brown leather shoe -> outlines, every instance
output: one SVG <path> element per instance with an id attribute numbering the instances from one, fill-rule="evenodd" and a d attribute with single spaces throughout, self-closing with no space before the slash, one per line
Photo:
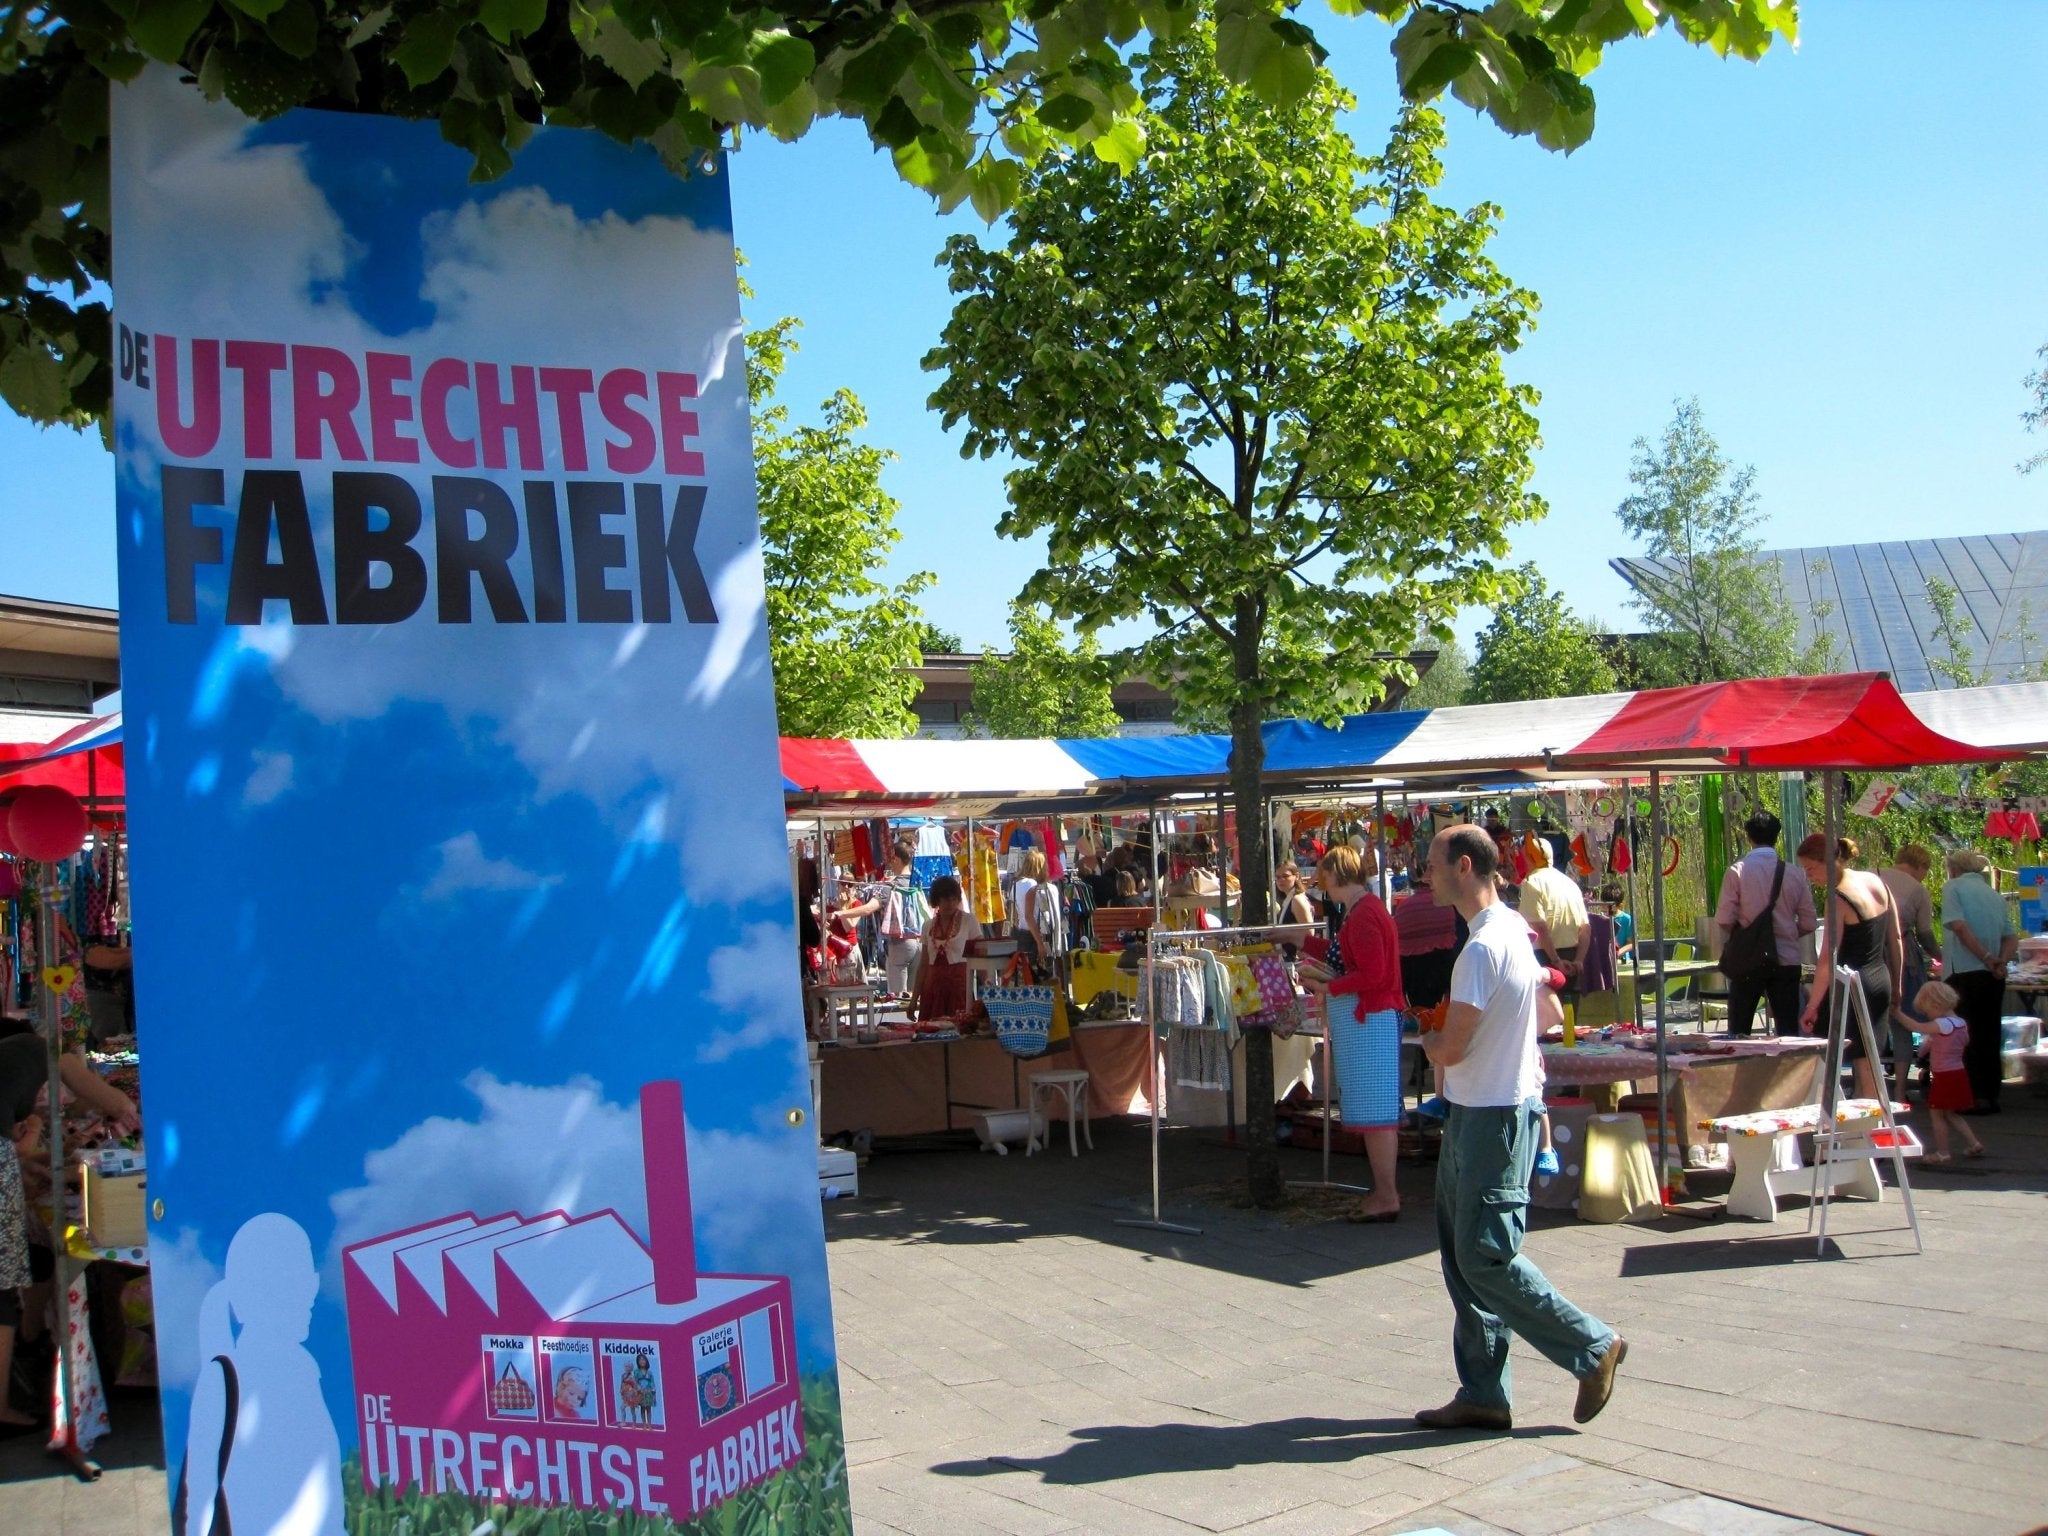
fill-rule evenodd
<path id="1" fill-rule="evenodd" d="M 1593 1370 L 1581 1378 L 1574 1411 L 1574 1421 L 1581 1424 L 1589 1422 L 1603 1410 L 1611 1396 L 1617 1371 L 1625 1359 L 1628 1347 L 1627 1342 L 1617 1333 Z"/>
<path id="2" fill-rule="evenodd" d="M 1511 1411 L 1505 1408 L 1487 1407 L 1457 1398 L 1441 1407 L 1421 1410 L 1414 1415 L 1416 1423 L 1425 1429 L 1440 1430 L 1472 1429 L 1505 1432 L 1512 1429 Z"/>

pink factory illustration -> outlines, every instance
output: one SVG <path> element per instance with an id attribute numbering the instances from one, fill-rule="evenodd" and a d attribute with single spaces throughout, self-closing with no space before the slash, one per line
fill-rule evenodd
<path id="1" fill-rule="evenodd" d="M 640 1100 L 649 1233 L 645 1244 L 616 1213 L 477 1216 L 466 1213 L 352 1245 L 344 1250 L 345 1289 L 365 1484 L 518 1504 L 624 1510 L 685 1520 L 801 1459 L 804 1443 L 791 1290 L 787 1277 L 697 1273 L 681 1084 L 671 1081 L 646 1084 Z"/>

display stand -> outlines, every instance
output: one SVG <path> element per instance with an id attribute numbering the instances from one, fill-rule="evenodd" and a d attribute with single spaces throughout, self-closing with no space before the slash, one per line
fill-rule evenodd
<path id="1" fill-rule="evenodd" d="M 47 1058 L 48 1132 L 51 1181 L 51 1232 L 54 1269 L 51 1295 L 66 1307 L 74 1277 L 65 1236 L 66 1165 L 63 1130 L 61 1064 L 63 1048 L 57 994 L 38 977 L 39 1006 Z M 66 1318 L 52 1317 L 57 1339 L 54 1394 L 55 1412 L 49 1446 L 51 1453 L 63 1458 L 82 1482 L 98 1481 L 103 1469 L 81 1446 L 73 1416 L 72 1352 L 68 1344 Z M 45 864 L 39 890 L 39 963 L 48 964 L 55 954 L 56 866 Z"/>
<path id="2" fill-rule="evenodd" d="M 1155 928 L 1148 937 L 1141 975 L 1141 1016 L 1149 1019 L 1154 1003 L 1154 962 L 1162 944 L 1206 944 L 1220 940 L 1298 940 L 1313 930 L 1306 925 L 1268 925 L 1167 932 Z M 1155 1032 L 1148 1046 L 1151 1057 L 1151 1159 L 1152 1215 L 1149 1219 L 1129 1218 L 1117 1220 L 1117 1225 L 1199 1235 L 1201 1229 L 1162 1220 L 1160 1142 L 1165 1061 L 1164 1045 Z M 1325 1135 L 1325 1165 L 1327 1170 L 1328 1139 Z M 1327 1063 L 1328 1040 L 1326 1032 L 1324 1048 Z"/>
<path id="3" fill-rule="evenodd" d="M 1836 908 L 1841 899 L 1836 891 L 1840 812 L 1838 778 L 1833 772 L 1825 776 L 1824 800 L 1827 847 L 1827 916 L 1836 925 L 1829 931 L 1836 961 L 1830 978 L 1829 1035 L 1818 1096 L 1820 1115 L 1815 1134 L 1807 1228 L 1813 1232 L 1818 1209 L 1817 1253 L 1826 1254 L 1829 1208 L 1841 1165 L 1875 1161 L 1888 1153 L 1918 1254 L 1925 1251 L 1907 1170 L 1907 1134 L 1895 1119 L 1890 1095 L 1885 1090 L 1877 1041 L 1859 974 L 1840 963 L 1841 929 Z M 1867 1130 L 1842 1131 L 1836 1119 L 1845 1036 L 1852 1014 L 1878 1089 L 1876 1100 L 1883 1130 L 1876 1138 Z"/>
<path id="4" fill-rule="evenodd" d="M 1152 1208 L 1151 1218 L 1118 1218 L 1115 1225 L 1199 1236 L 1203 1229 L 1162 1219 L 1161 1174 L 1161 1133 L 1165 1056 L 1163 1043 L 1154 1029 L 1147 1045 L 1152 1076 L 1148 1093 L 1150 1116 L 1150 1164 Z M 1148 932 L 1141 974 L 1141 998 L 1139 1017 L 1148 1021 L 1153 1006 L 1154 955 L 1161 940 L 1161 915 L 1156 855 L 1159 838 L 1156 803 L 1149 812 L 1152 868 L 1149 872 L 1154 896 L 1154 924 Z"/>

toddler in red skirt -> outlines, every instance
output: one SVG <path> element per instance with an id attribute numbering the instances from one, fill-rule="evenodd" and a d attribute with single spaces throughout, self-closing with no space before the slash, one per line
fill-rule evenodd
<path id="1" fill-rule="evenodd" d="M 1980 1159 L 1985 1151 L 1971 1126 L 1957 1112 L 1970 1110 L 1976 1102 L 1963 1058 L 1970 1028 L 1957 1013 L 1960 998 L 1953 988 L 1936 980 L 1923 985 L 1913 1000 L 1916 1013 L 1928 1021 L 1921 1030 L 1924 1054 L 1928 1057 L 1932 1078 L 1928 1101 L 1936 1149 L 1922 1158 L 1924 1164 L 1939 1166 L 1950 1163 L 1950 1135 L 1957 1132 L 1964 1142 L 1963 1156 Z"/>

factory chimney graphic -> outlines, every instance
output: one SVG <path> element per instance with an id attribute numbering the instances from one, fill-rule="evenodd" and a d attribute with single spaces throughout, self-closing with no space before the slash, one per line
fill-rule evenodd
<path id="1" fill-rule="evenodd" d="M 804 1445 L 790 1282 L 787 1277 L 698 1273 L 681 1084 L 664 1080 L 643 1086 L 639 1102 L 648 1230 L 645 1244 L 615 1212 L 476 1215 L 470 1211 L 346 1247 L 344 1277 L 365 1485 L 525 1505 L 617 1510 L 687 1520 L 800 1460 Z"/>

